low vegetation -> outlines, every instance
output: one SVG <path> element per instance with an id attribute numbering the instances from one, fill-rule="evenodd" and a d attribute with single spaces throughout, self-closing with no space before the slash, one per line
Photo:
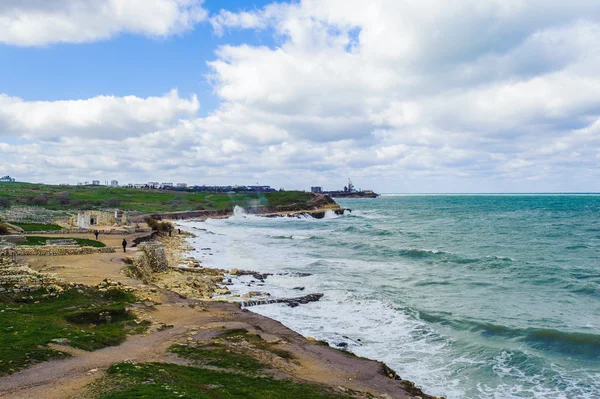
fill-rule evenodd
<path id="1" fill-rule="evenodd" d="M 6 235 L 10 233 L 9 226 L 5 225 L 7 224 L 0 223 L 0 235 Z"/>
<path id="2" fill-rule="evenodd" d="M 138 211 L 144 213 L 153 213 L 198 210 L 218 210 L 231 209 L 236 205 L 245 207 L 268 206 L 289 206 L 297 204 L 303 205 L 314 196 L 310 193 L 292 191 L 254 194 L 220 193 L 197 193 L 181 191 L 170 191 L 99 186 L 64 186 L 11 182 L 13 183 L 0 182 L 0 203 L 3 207 L 10 206 L 41 206 L 48 209 L 63 210 L 118 208 L 130 211 Z"/>
<path id="3" fill-rule="evenodd" d="M 10 223 L 21 228 L 26 232 L 57 231 L 62 230 L 62 227 L 55 224 L 28 223 Z"/>
<path id="4" fill-rule="evenodd" d="M 127 362 L 111 365 L 104 378 L 90 385 L 85 396 L 103 399 L 127 399 L 131 398 L 160 399 L 180 398 L 197 399 L 276 399 L 287 398 L 310 399 L 349 399 L 354 396 L 345 395 L 323 386 L 297 382 L 282 378 L 282 374 L 275 370 L 274 363 L 270 360 L 273 356 L 293 361 L 292 355 L 288 352 L 276 348 L 276 344 L 264 341 L 259 335 L 250 333 L 244 329 L 226 330 L 213 340 L 172 345 L 168 351 L 193 363 L 185 366 L 169 363 L 140 363 Z M 276 379 L 272 377 L 274 373 L 280 376 Z"/>
<path id="5" fill-rule="evenodd" d="M 209 342 L 194 344 L 178 345 L 174 345 L 169 348 L 169 351 L 189 360 L 194 360 L 198 365 L 216 367 L 227 369 L 232 367 L 239 371 L 250 373 L 257 372 L 268 367 L 250 355 L 252 353 L 261 353 L 270 357 L 275 356 L 283 359 L 290 360 L 294 356 L 290 352 L 277 348 L 276 345 L 269 343 L 262 339 L 259 335 L 251 333 L 244 329 L 234 329 L 226 331 L 215 339 Z"/>
<path id="6" fill-rule="evenodd" d="M 34 236 L 26 236 L 25 239 L 27 241 L 18 243 L 18 245 L 35 246 L 41 246 L 46 245 L 47 240 L 57 239 L 52 237 Z M 61 237 L 61 240 L 73 240 L 80 246 L 85 246 L 101 248 L 106 246 L 105 244 L 99 241 L 87 239 L 77 238 Z"/>
<path id="7" fill-rule="evenodd" d="M 160 399 L 180 398 L 197 399 L 277 399 L 285 398 L 309 399 L 350 399 L 351 396 L 340 394 L 321 386 L 294 382 L 289 380 L 278 380 L 265 376 L 251 376 L 236 372 L 235 364 L 229 364 L 229 371 L 225 371 L 165 363 L 145 363 L 141 364 L 122 363 L 111 366 L 108 370 L 106 379 L 102 383 L 104 392 L 98 396 L 102 399 L 127 399 L 131 398 Z"/>
<path id="8" fill-rule="evenodd" d="M 119 290 L 111 290 L 103 292 L 97 289 L 85 288 L 74 288 L 58 294 L 49 295 L 43 290 L 23 296 L 19 294 L 0 294 L 0 335 L 2 344 L 0 346 L 0 375 L 8 374 L 38 362 L 47 360 L 68 357 L 68 354 L 52 349 L 48 346 L 52 341 L 89 351 L 120 344 L 128 333 L 142 333 L 147 325 L 143 323 L 137 323 L 134 316 L 126 310 L 126 305 L 136 301 L 135 295 Z"/>
<path id="9" fill-rule="evenodd" d="M 92 386 L 95 396 L 104 399 L 139 398 L 216 398 L 223 399 L 232 398 L 257 399 L 282 398 L 347 399 L 351 397 L 318 385 L 299 383 L 290 380 L 272 378 L 274 365 L 270 358 L 274 357 L 290 360 L 294 358 L 289 352 L 276 348 L 276 344 L 264 341 L 259 335 L 253 334 L 244 329 L 227 330 L 212 340 L 171 346 L 168 351 L 194 363 L 187 366 L 165 363 L 154 363 L 136 364 L 128 362 L 113 365 L 108 370 L 105 378 Z"/>
<path id="10" fill-rule="evenodd" d="M 239 344 L 249 345 L 257 349 L 271 353 L 283 359 L 292 359 L 293 357 L 292 353 L 278 348 L 275 345 L 264 340 L 258 334 L 251 333 L 244 329 L 232 329 L 226 331 L 218 337 L 219 341 L 227 343 L 229 345 L 234 344 L 235 347 Z"/>
<path id="11" fill-rule="evenodd" d="M 144 220 L 151 229 L 161 233 L 172 231 L 174 228 L 173 224 L 167 221 L 163 221 L 163 222 L 157 220 L 149 216 L 148 216 L 144 218 Z"/>

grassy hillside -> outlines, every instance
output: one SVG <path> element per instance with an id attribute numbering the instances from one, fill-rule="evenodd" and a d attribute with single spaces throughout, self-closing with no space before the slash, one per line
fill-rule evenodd
<path id="1" fill-rule="evenodd" d="M 103 186 L 64 186 L 23 183 L 12 183 L 0 182 L 0 208 L 28 205 L 33 206 L 41 206 L 48 209 L 59 210 L 68 210 L 106 208 L 118 208 L 129 211 L 152 212 L 167 212 L 212 209 L 216 210 L 231 209 L 236 205 L 248 207 L 255 206 L 272 206 L 302 204 L 313 198 L 313 194 L 293 191 L 257 194 L 194 193 L 186 192 L 122 188 L 115 188 Z"/>

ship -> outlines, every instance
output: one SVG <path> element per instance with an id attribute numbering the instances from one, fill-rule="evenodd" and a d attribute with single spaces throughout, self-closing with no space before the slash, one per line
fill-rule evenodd
<path id="1" fill-rule="evenodd" d="M 324 191 L 323 193 L 328 195 L 333 198 L 376 198 L 380 195 L 371 190 L 356 190 L 350 178 L 348 181 L 348 185 L 343 188 L 343 190 L 335 191 Z"/>

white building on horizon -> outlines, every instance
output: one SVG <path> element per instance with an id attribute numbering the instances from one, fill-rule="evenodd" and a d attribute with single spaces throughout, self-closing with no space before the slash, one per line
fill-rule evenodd
<path id="1" fill-rule="evenodd" d="M 8 175 L 2 177 L 0 177 L 0 181 L 3 182 L 15 182 L 15 178 L 13 178 Z"/>
<path id="2" fill-rule="evenodd" d="M 110 186 L 113 187 L 118 187 L 119 185 L 117 180 L 113 180 L 110 182 Z"/>

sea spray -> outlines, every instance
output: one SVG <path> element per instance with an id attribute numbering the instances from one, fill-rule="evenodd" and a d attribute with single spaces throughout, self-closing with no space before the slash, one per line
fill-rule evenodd
<path id="1" fill-rule="evenodd" d="M 324 218 L 327 219 L 334 219 L 338 217 L 340 217 L 332 210 L 326 210 L 324 214 Z"/>
<path id="2" fill-rule="evenodd" d="M 246 211 L 243 207 L 236 205 L 233 210 L 233 214 L 231 217 L 234 219 L 242 219 L 247 217 L 247 215 Z"/>

